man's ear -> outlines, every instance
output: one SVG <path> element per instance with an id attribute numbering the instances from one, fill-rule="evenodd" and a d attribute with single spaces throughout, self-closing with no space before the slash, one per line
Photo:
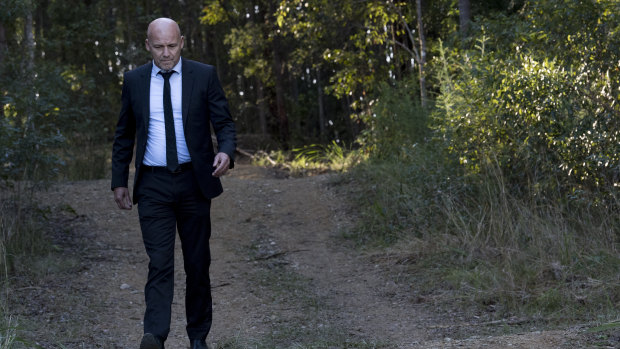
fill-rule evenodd
<path id="1" fill-rule="evenodd" d="M 150 47 L 148 39 L 149 38 L 145 39 L 145 46 L 146 50 L 150 52 Z"/>
<path id="2" fill-rule="evenodd" d="M 182 34 L 181 39 L 180 48 L 183 49 L 184 45 L 184 37 Z"/>

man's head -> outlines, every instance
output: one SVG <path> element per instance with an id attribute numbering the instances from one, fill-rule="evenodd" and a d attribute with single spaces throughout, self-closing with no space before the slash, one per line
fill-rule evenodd
<path id="1" fill-rule="evenodd" d="M 149 24 L 147 32 L 147 38 L 145 42 L 147 51 L 151 53 L 155 64 L 162 70 L 171 70 L 179 61 L 184 43 L 184 38 L 181 34 L 180 29 L 177 23 L 171 19 L 167 18 L 158 18 Z"/>

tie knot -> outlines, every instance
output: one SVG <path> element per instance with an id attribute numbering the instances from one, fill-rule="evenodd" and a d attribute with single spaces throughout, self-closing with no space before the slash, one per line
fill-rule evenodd
<path id="1" fill-rule="evenodd" d="M 170 76 L 176 71 L 172 70 L 165 72 L 161 70 L 159 72 L 165 80 L 167 80 L 171 77 Z"/>

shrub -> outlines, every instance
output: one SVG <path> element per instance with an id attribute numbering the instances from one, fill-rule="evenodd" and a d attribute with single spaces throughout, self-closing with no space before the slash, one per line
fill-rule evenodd
<path id="1" fill-rule="evenodd" d="M 619 183 L 620 173 L 620 106 L 615 102 L 620 86 L 620 72 L 616 65 L 620 58 L 620 18 L 608 9 L 614 5 L 599 3 L 556 0 L 530 4 L 522 17 L 501 18 L 485 22 L 475 50 L 440 52 L 440 59 L 443 65 L 440 76 L 441 94 L 437 104 L 439 108 L 434 120 L 440 136 L 448 142 L 449 148 L 472 173 L 478 172 L 486 161 L 496 161 L 509 182 L 520 188 L 540 191 L 540 195 L 558 190 L 575 196 L 584 189 L 597 190 L 603 194 L 597 200 L 607 200 Z M 568 19 L 563 15 L 567 10 L 579 15 Z"/>

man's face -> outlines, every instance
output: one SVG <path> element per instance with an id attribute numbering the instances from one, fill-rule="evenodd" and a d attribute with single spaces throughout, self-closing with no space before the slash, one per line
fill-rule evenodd
<path id="1" fill-rule="evenodd" d="M 155 24 L 152 28 L 149 28 L 148 38 L 146 40 L 146 48 L 151 54 L 156 65 L 163 70 L 170 70 L 179 62 L 184 42 L 184 38 L 180 34 L 177 26 L 167 23 Z"/>

